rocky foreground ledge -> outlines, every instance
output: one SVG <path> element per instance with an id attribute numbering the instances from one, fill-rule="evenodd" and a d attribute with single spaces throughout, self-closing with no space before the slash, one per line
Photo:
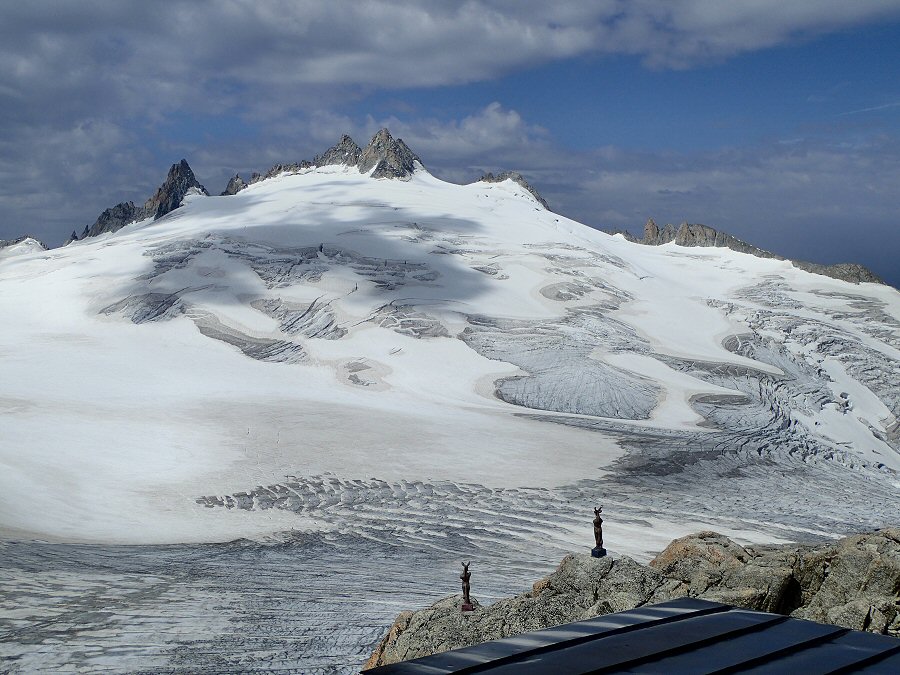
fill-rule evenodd
<path id="1" fill-rule="evenodd" d="M 389 664 L 495 639 L 686 596 L 696 597 L 738 606 L 900 637 L 900 528 L 889 528 L 869 534 L 853 536 L 828 544 L 743 547 L 715 532 L 703 532 L 675 540 L 646 567 L 627 557 L 595 559 L 578 553 L 566 556 L 556 571 L 533 585 L 532 591 L 486 606 L 476 605 L 475 612 L 460 613 L 461 595 L 446 598 L 423 610 L 401 612 L 365 667 Z"/>

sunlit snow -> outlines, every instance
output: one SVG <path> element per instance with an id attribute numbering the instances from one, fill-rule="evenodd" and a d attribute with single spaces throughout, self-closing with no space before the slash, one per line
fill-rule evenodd
<path id="1" fill-rule="evenodd" d="M 380 556 L 448 570 L 461 556 L 536 569 L 536 575 L 502 583 L 525 586 L 567 551 L 591 546 L 591 506 L 604 503 L 609 550 L 645 559 L 675 536 L 712 528 L 746 543 L 826 536 L 878 526 L 896 517 L 900 453 L 900 294 L 891 287 L 843 282 L 794 269 L 790 263 L 718 249 L 639 246 L 548 212 L 516 183 L 452 185 L 419 170 L 409 181 L 370 179 L 354 169 L 329 167 L 271 178 L 226 198 L 194 195 L 168 216 L 54 250 L 23 252 L 0 259 L 0 524 L 8 539 L 119 545 L 275 540 L 302 530 L 324 547 L 341 541 L 370 542 Z M 361 653 L 378 632 L 350 633 Z M 437 596 L 454 591 L 433 587 L 434 570 L 420 574 Z"/>

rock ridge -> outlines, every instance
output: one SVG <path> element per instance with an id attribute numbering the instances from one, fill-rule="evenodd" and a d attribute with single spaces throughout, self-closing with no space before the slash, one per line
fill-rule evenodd
<path id="1" fill-rule="evenodd" d="M 534 187 L 528 183 L 526 179 L 519 173 L 514 171 L 505 171 L 495 175 L 490 172 L 486 172 L 479 180 L 480 182 L 495 183 L 499 183 L 508 180 L 512 180 L 528 191 L 543 207 L 549 211 L 550 207 L 546 201 Z"/>
<path id="2" fill-rule="evenodd" d="M 276 164 L 263 174 L 254 172 L 246 183 L 238 173 L 231 178 L 221 196 L 233 195 L 251 185 L 285 173 L 298 173 L 305 170 L 330 166 L 344 166 L 358 169 L 363 174 L 369 173 L 372 178 L 409 178 L 418 168 L 424 168 L 420 158 L 412 152 L 402 139 L 394 139 L 385 127 L 376 133 L 364 150 L 348 135 L 344 133 L 337 143 L 311 161 L 305 160 L 288 164 Z"/>
<path id="3" fill-rule="evenodd" d="M 731 235 L 702 224 L 692 224 L 684 222 L 678 227 L 668 223 L 661 229 L 651 217 L 645 225 L 642 240 L 622 231 L 611 232 L 615 234 L 623 234 L 628 240 L 638 243 L 657 246 L 673 242 L 678 246 L 722 247 L 763 258 L 787 260 L 782 256 L 750 244 Z M 856 263 L 843 263 L 828 265 L 796 260 L 791 260 L 792 265 L 802 270 L 858 284 L 863 282 L 884 284 L 882 280 L 864 266 Z"/>
<path id="4" fill-rule="evenodd" d="M 359 156 L 357 167 L 361 173 L 369 173 L 374 178 L 408 178 L 416 169 L 417 162 L 421 167 L 421 161 L 400 138 L 394 139 L 385 127 L 377 132 L 368 145 Z"/>
<path id="5" fill-rule="evenodd" d="M 9 240 L 0 239 L 0 250 L 5 249 L 22 244 L 27 244 L 31 242 L 30 246 L 33 251 L 46 250 L 49 248 L 41 240 L 31 235 L 26 234 Z"/>
<path id="6" fill-rule="evenodd" d="M 123 202 L 104 210 L 93 224 L 85 227 L 80 236 L 74 231 L 66 243 L 110 232 L 115 232 L 129 224 L 150 218 L 158 219 L 180 207 L 185 197 L 192 192 L 209 196 L 205 187 L 198 182 L 192 170 L 184 158 L 180 162 L 172 165 L 165 180 L 151 197 L 139 208 L 131 201 Z"/>
<path id="7" fill-rule="evenodd" d="M 535 583 L 530 591 L 463 614 L 460 610 L 461 596 L 450 596 L 423 610 L 400 613 L 368 661 L 366 667 L 389 664 L 530 631 L 681 597 L 696 597 L 761 611 L 773 612 L 854 629 L 900 637 L 900 528 L 888 528 L 873 533 L 851 536 L 832 543 L 816 545 L 796 544 L 744 547 L 718 533 L 706 531 L 676 539 L 646 566 L 626 557 L 596 559 L 584 554 L 568 554 L 553 573 Z"/>

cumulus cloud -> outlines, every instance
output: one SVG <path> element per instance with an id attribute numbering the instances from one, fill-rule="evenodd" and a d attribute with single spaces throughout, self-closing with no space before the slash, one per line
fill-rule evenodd
<path id="1" fill-rule="evenodd" d="M 900 14 L 900 6 L 893 0 L 852 3 L 841 0 L 751 0 L 738 3 L 715 0 L 612 0 L 590 3 L 470 0 L 460 4 L 436 0 L 408 3 L 379 0 L 367 2 L 304 2 L 292 0 L 202 2 L 198 0 L 167 2 L 164 8 L 152 3 L 83 1 L 71 4 L 36 0 L 6 7 L 0 33 L 0 93 L 8 103 L 0 111 L 5 120 L 24 120 L 35 114 L 63 123 L 74 115 L 96 114 L 100 107 L 128 116 L 185 108 L 216 109 L 260 114 L 292 107 L 315 108 L 377 88 L 401 88 L 448 85 L 487 80 L 528 66 L 582 54 L 636 54 L 653 67 L 684 67 Z"/>
<path id="2" fill-rule="evenodd" d="M 547 198 L 563 212 L 583 222 L 607 228 L 624 228 L 638 235 L 648 216 L 660 223 L 701 222 L 788 257 L 825 262 L 862 262 L 895 284 L 900 282 L 891 248 L 878 243 L 897 239 L 896 186 L 900 180 L 900 143 L 894 138 L 875 136 L 852 145 L 823 138 L 791 143 L 767 143 L 735 150 L 689 153 L 641 153 L 612 148 L 603 150 L 603 158 L 582 156 L 583 171 L 560 171 L 543 189 Z"/>
<path id="3" fill-rule="evenodd" d="M 587 222 L 613 225 L 644 218 L 643 212 L 736 223 L 754 213 L 753 202 L 783 201 L 782 216 L 791 210 L 790 194 L 800 194 L 811 211 L 871 210 L 884 202 L 880 191 L 899 174 L 895 167 L 878 164 L 887 155 L 874 147 L 868 165 L 860 152 L 823 146 L 797 161 L 798 148 L 752 149 L 733 155 L 652 156 L 611 148 L 575 152 L 557 146 L 550 132 L 499 102 L 453 115 L 424 114 L 399 107 L 390 115 L 355 116 L 353 104 L 374 93 L 477 83 L 562 59 L 629 54 L 651 68 L 686 68 L 863 24 L 900 17 L 897 0 L 793 0 L 748 0 L 739 3 L 716 0 L 600 0 L 596 2 L 547 3 L 539 0 L 395 1 L 173 0 L 164 4 L 91 0 L 69 3 L 34 0 L 5 7 L 0 29 L 0 238 L 31 230 L 55 243 L 117 201 L 144 198 L 160 182 L 169 164 L 185 156 L 214 192 L 232 172 L 265 168 L 276 162 L 309 158 L 349 131 L 362 143 L 381 125 L 405 139 L 437 175 L 459 181 L 472 180 L 483 170 L 521 169 L 543 190 L 552 204 Z M 203 132 L 219 124 L 246 125 L 241 134 Z M 690 205 L 702 205 L 708 210 L 695 217 Z"/>

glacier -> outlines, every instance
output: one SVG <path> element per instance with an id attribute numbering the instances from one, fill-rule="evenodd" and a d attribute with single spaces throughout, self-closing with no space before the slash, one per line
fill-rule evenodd
<path id="1" fill-rule="evenodd" d="M 515 593 L 572 550 L 592 547 L 591 506 L 603 503 L 609 552 L 645 560 L 675 537 L 711 528 L 744 543 L 817 540 L 896 523 L 900 477 L 900 292 L 886 285 L 849 283 L 799 270 L 786 260 L 759 258 L 722 248 L 647 247 L 598 231 L 554 213 L 516 180 L 455 185 L 430 175 L 416 159 L 416 170 L 404 178 L 376 178 L 344 164 L 296 166 L 226 196 L 187 195 L 180 209 L 52 250 L 24 246 L 0 259 L 0 550 L 0 664 L 21 672 L 82 667 L 96 671 L 192 672 L 276 668 L 305 672 L 354 672 L 397 612 L 454 592 L 458 559 L 473 559 L 473 594 L 483 600 Z"/>

